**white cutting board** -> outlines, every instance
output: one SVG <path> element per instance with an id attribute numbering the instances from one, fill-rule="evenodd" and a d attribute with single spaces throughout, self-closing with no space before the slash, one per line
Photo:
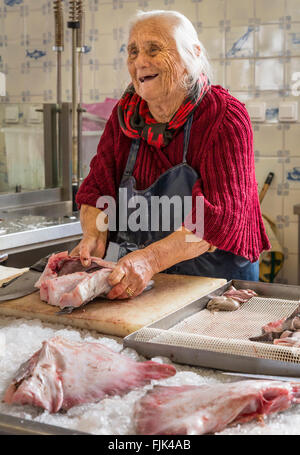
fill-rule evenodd
<path id="1" fill-rule="evenodd" d="M 166 274 L 156 274 L 154 278 L 154 288 L 145 292 L 133 299 L 119 300 L 96 299 L 88 304 L 74 311 L 70 314 L 58 315 L 59 307 L 55 307 L 41 301 L 38 292 L 21 298 L 0 303 L 0 315 L 20 317 L 31 319 L 37 318 L 45 322 L 58 323 L 86 329 L 95 330 L 101 333 L 123 337 L 177 310 L 226 283 L 226 279 Z"/>

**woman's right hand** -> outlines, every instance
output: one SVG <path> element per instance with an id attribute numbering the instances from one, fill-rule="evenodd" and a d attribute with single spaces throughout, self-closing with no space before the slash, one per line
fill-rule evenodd
<path id="1" fill-rule="evenodd" d="M 83 238 L 75 248 L 70 253 L 71 256 L 80 256 L 80 259 L 83 266 L 90 266 L 91 262 L 91 256 L 102 258 L 105 253 L 107 238 L 107 229 L 99 229 L 107 226 L 107 215 L 100 217 L 100 222 L 98 219 L 102 211 L 95 207 L 82 204 L 80 211 L 80 220 L 83 233 Z"/>
<path id="2" fill-rule="evenodd" d="M 70 256 L 80 256 L 80 258 L 82 265 L 88 267 L 91 263 L 91 256 L 103 258 L 105 251 L 105 241 L 101 235 L 97 236 L 85 235 L 76 247 L 71 251 Z"/>

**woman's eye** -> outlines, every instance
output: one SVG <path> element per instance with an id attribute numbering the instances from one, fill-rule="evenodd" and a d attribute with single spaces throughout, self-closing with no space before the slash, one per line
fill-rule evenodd
<path id="1" fill-rule="evenodd" d="M 150 53 L 153 53 L 151 54 L 156 53 L 160 50 L 159 49 L 157 46 L 151 46 L 150 49 Z"/>
<path id="2" fill-rule="evenodd" d="M 128 53 L 130 58 L 132 58 L 136 57 L 138 53 L 137 49 L 131 49 Z"/>

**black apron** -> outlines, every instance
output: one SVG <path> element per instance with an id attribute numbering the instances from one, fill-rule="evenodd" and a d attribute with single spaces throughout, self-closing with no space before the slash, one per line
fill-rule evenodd
<path id="1" fill-rule="evenodd" d="M 183 159 L 181 163 L 165 171 L 151 186 L 144 190 L 136 190 L 136 179 L 132 175 L 141 139 L 133 139 L 125 170 L 119 188 L 119 209 L 118 232 L 109 232 L 110 240 L 119 244 L 119 259 L 128 253 L 144 247 L 165 237 L 181 225 L 184 218 L 184 196 L 192 197 L 192 190 L 195 183 L 199 178 L 197 172 L 187 164 L 186 159 L 193 116 L 190 116 L 184 127 L 184 140 Z M 257 281 L 259 277 L 259 262 L 252 263 L 245 258 L 223 250 L 217 249 L 211 253 L 205 253 L 192 259 L 181 262 L 164 271 L 166 273 L 222 278 L 229 280 L 234 279 Z M 158 207 L 155 218 L 158 223 L 154 230 L 150 230 L 151 225 L 151 199 L 155 196 L 160 197 L 165 196 L 169 198 L 180 196 L 182 203 L 182 211 L 170 210 L 170 225 L 164 226 L 164 217 L 160 206 Z M 137 204 L 141 195 L 143 200 L 141 207 L 142 218 L 149 229 L 130 230 L 130 219 L 137 216 Z"/>

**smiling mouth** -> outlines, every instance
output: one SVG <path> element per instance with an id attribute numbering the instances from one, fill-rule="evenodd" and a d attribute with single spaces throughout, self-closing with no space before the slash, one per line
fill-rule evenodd
<path id="1" fill-rule="evenodd" d="M 153 74 L 155 75 L 150 75 L 139 78 L 139 81 L 142 83 L 155 79 L 158 75 L 159 74 Z"/>

